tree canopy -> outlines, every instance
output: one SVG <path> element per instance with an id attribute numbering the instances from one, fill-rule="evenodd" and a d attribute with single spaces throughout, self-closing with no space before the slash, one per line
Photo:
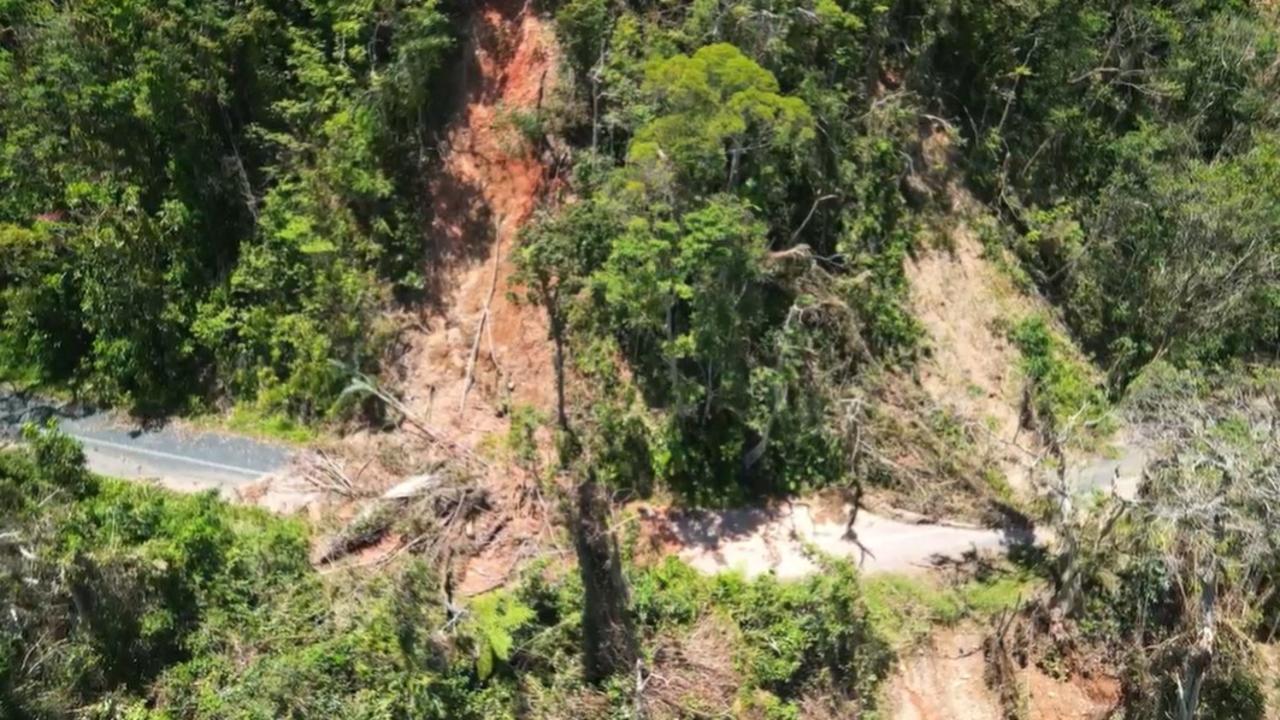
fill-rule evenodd
<path id="1" fill-rule="evenodd" d="M 0 100 L 0 248 L 6 268 L 0 288 L 0 362 L 6 374 L 47 384 L 72 383 L 89 398 L 160 410 L 182 409 L 224 396 L 252 400 L 299 417 L 323 418 L 342 386 L 329 361 L 365 364 L 377 356 L 376 317 L 393 292 L 411 292 L 420 277 L 422 208 L 416 197 L 431 113 L 428 94 L 451 37 L 450 21 L 434 2 L 321 3 L 97 3 L 69 6 L 39 2 L 9 2 L 0 7 L 0 82 L 10 89 Z"/>

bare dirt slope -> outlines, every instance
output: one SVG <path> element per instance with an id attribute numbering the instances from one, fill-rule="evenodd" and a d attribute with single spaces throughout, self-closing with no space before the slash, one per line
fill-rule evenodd
<path id="1" fill-rule="evenodd" d="M 431 229 L 432 256 L 426 258 L 433 300 L 423 312 L 421 331 L 411 338 L 403 380 L 406 405 L 439 435 L 471 452 L 481 452 L 506 433 L 510 409 L 524 404 L 545 412 L 553 406 L 555 388 L 546 320 L 542 309 L 523 301 L 524 290 L 513 281 L 518 235 L 549 184 L 548 170 L 534 145 L 516 129 L 515 115 L 538 111 L 556 83 L 557 53 L 554 35 L 526 2 L 498 0 L 477 7 L 470 22 L 459 81 L 465 100 L 441 142 L 441 166 L 430 185 L 434 219 Z M 498 460 L 483 479 L 494 506 L 482 530 L 476 529 L 477 552 L 461 573 L 459 589 L 465 595 L 502 585 L 545 525 L 537 518 L 543 513 L 529 506 L 531 481 L 524 471 Z"/>
<path id="2" fill-rule="evenodd" d="M 981 633 L 973 629 L 938 632 L 928 646 L 902 659 L 898 672 L 889 682 L 886 693 L 887 717 L 893 720 L 1003 720 L 998 699 L 984 681 L 985 668 Z"/>
<path id="3" fill-rule="evenodd" d="M 462 57 L 464 104 L 441 143 L 442 168 L 431 184 L 434 220 L 431 230 L 432 255 L 427 262 L 433 300 L 423 312 L 422 329 L 410 339 L 411 350 L 405 361 L 406 403 L 433 428 L 466 447 L 475 448 L 487 435 L 506 429 L 502 411 L 519 403 L 549 409 L 554 393 L 546 321 L 541 309 L 519 301 L 523 291 L 512 283 L 518 231 L 531 214 L 548 181 L 547 170 L 531 144 L 517 132 L 511 119 L 515 113 L 537 111 L 555 81 L 555 47 L 552 33 L 532 11 L 515 1 L 488 2 L 474 13 Z"/>
<path id="4" fill-rule="evenodd" d="M 1083 678 L 1077 677 L 1067 680 L 1058 680 L 1033 666 L 1020 671 L 1020 682 L 1026 697 L 1029 720 L 1100 720 L 1111 717 L 1116 709 L 1120 698 L 1120 684 L 1116 679 L 1108 677 Z"/>
<path id="5" fill-rule="evenodd" d="M 983 649 L 984 630 L 971 624 L 938 631 L 927 645 L 902 658 L 897 671 L 887 683 L 884 698 L 887 718 L 891 720 L 1001 720 L 1004 716 L 998 696 L 988 685 L 985 678 L 986 664 Z M 1033 666 L 1018 671 L 1017 681 L 1027 717 L 1033 720 L 1099 720 L 1110 716 L 1119 697 L 1119 683 L 1111 678 L 1058 680 Z"/>
<path id="6" fill-rule="evenodd" d="M 556 86 L 557 55 L 554 34 L 530 5 L 514 0 L 486 0 L 470 8 L 464 42 L 450 79 L 457 107 L 437 142 L 439 161 L 430 172 L 427 197 L 432 213 L 423 264 L 427 298 L 400 336 L 402 352 L 394 365 L 394 385 L 412 420 L 395 433 L 358 432 L 347 436 L 332 453 L 364 502 L 408 477 L 434 474 L 441 461 L 454 461 L 485 494 L 485 511 L 467 520 L 459 541 L 448 546 L 444 561 L 456 592 L 469 595 L 503 585 L 521 559 L 533 553 L 550 529 L 534 470 L 516 465 L 504 450 L 512 409 L 523 405 L 549 412 L 556 396 L 545 311 L 525 301 L 525 290 L 515 282 L 518 235 L 552 181 L 538 143 L 518 131 L 520 116 L 539 111 Z M 332 524 L 350 523 L 358 503 L 338 499 Z"/>
<path id="7" fill-rule="evenodd" d="M 992 457 L 1014 487 L 1024 487 L 1027 470 L 1034 457 L 1034 438 L 1019 426 L 1023 378 L 1018 371 L 1020 354 L 1007 337 L 1007 327 L 1036 309 L 1037 301 L 1020 293 L 1009 278 L 984 255 L 983 248 L 969 220 L 965 191 L 960 190 L 955 209 L 956 220 L 945 246 L 924 251 L 908 261 L 905 268 L 910 287 L 911 310 L 927 331 L 931 353 L 918 369 L 920 383 L 931 399 L 967 423 L 976 436 L 985 437 Z"/>

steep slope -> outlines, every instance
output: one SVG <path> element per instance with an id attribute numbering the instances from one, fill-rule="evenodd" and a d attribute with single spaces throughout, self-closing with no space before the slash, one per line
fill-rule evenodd
<path id="1" fill-rule="evenodd" d="M 906 263 L 912 312 L 927 331 L 930 354 L 918 369 L 919 382 L 931 399 L 966 423 L 974 435 L 980 438 L 1011 484 L 1020 487 L 1033 454 L 1034 438 L 1020 428 L 1019 409 L 1024 380 L 1017 371 L 1020 355 L 1005 334 L 1010 321 L 1030 313 L 1035 301 L 1020 294 L 1009 279 L 983 254 L 983 249 L 968 219 L 960 218 L 951 231 L 945 247 L 926 250 Z"/>
<path id="2" fill-rule="evenodd" d="M 978 630 L 941 631 L 932 638 L 928 647 L 903 658 L 897 672 L 887 685 L 885 692 L 887 704 L 886 715 L 894 720 L 999 720 L 1002 716 L 999 701 L 984 681 L 985 664 L 982 649 L 983 636 Z"/>
<path id="3" fill-rule="evenodd" d="M 426 260 L 433 298 L 423 313 L 421 328 L 409 340 L 411 348 L 403 367 L 407 404 L 434 429 L 466 447 L 475 448 L 485 437 L 506 427 L 499 416 L 518 404 L 548 409 L 554 393 L 545 317 L 540 309 L 518 301 L 521 291 L 512 285 L 513 255 L 519 229 L 528 218 L 547 182 L 547 169 L 532 146 L 521 137 L 511 120 L 516 113 L 537 111 L 555 80 L 555 51 L 552 33 L 528 7 L 512 2 L 489 3 L 475 12 L 469 29 L 461 80 L 465 103 L 441 143 L 441 170 L 431 185 L 434 219 L 431 231 L 432 256 Z"/>
<path id="4" fill-rule="evenodd" d="M 1037 438 L 1022 425 L 1022 408 L 1026 379 L 1020 370 L 1021 354 L 1008 335 L 1017 322 L 1033 315 L 1052 319 L 1056 314 L 1044 299 L 1017 286 L 1008 270 L 1000 266 L 1002 249 L 985 247 L 979 232 L 997 222 L 965 185 L 956 149 L 954 128 L 935 122 L 921 132 L 916 171 L 907 182 L 926 203 L 932 237 L 904 263 L 910 311 L 925 330 L 926 355 L 914 369 L 912 381 L 900 383 L 895 394 L 908 399 L 903 410 L 918 417 L 942 417 L 944 422 L 925 422 L 933 435 L 961 435 L 963 448 L 941 444 L 943 454 L 972 454 L 977 466 L 963 466 L 962 473 L 997 471 L 1010 488 L 1028 491 L 1029 473 L 1039 454 Z M 969 486 L 982 490 L 982 483 L 970 481 Z M 1013 266 L 1013 258 L 1002 258 Z"/>
<path id="5" fill-rule="evenodd" d="M 513 411 L 530 407 L 546 417 L 556 396 L 548 330 L 543 309 L 524 301 L 525 291 L 514 281 L 519 233 L 552 181 L 539 146 L 519 131 L 520 121 L 539 111 L 555 86 L 558 53 L 553 32 L 528 4 L 498 0 L 473 5 L 451 77 L 456 100 L 449 123 L 435 142 L 439 158 L 427 180 L 432 220 L 421 265 L 427 298 L 407 319 L 402 315 L 397 357 L 383 381 L 392 387 L 410 418 L 398 433 L 358 432 L 345 436 L 318 465 L 321 478 L 336 468 L 348 489 L 335 494 L 324 487 L 330 525 L 341 527 L 359 517 L 356 507 L 392 488 L 433 477 L 444 463 L 460 467 L 466 483 L 475 485 L 487 510 L 465 523 L 464 538 L 446 549 L 451 586 L 464 596 L 502 585 L 518 562 L 550 530 L 535 471 L 543 462 L 517 464 L 505 449 Z M 265 492 L 307 483 L 318 474 L 309 454 L 292 473 Z"/>
<path id="6" fill-rule="evenodd" d="M 903 657 L 895 673 L 888 681 L 884 690 L 885 716 L 891 720 L 998 720 L 1006 716 L 998 696 L 987 684 L 983 642 L 986 632 L 970 623 L 959 627 L 937 630 L 927 645 Z M 1029 720 L 1098 720 L 1111 716 L 1119 699 L 1119 683 L 1110 677 L 1055 679 L 1033 665 L 1018 669 L 1016 680 L 1025 715 Z"/>

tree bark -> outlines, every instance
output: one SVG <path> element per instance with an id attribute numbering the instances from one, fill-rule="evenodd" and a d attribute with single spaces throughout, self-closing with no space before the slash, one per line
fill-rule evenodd
<path id="1" fill-rule="evenodd" d="M 1202 685 L 1213 659 L 1216 636 L 1218 565 L 1216 557 L 1211 557 L 1208 566 L 1203 573 L 1198 612 L 1196 619 L 1197 635 L 1195 642 L 1189 650 L 1182 676 L 1176 679 L 1178 699 L 1178 720 L 1192 720 L 1196 717 L 1200 701 Z M 1214 542 L 1220 544 L 1225 540 L 1224 522 L 1221 511 L 1215 514 L 1213 525 Z M 1229 485 L 1231 477 L 1225 476 L 1223 485 Z"/>
<path id="2" fill-rule="evenodd" d="M 564 432 L 569 432 L 569 422 L 566 408 L 565 387 L 564 345 L 565 341 L 563 320 L 559 306 L 559 290 L 550 288 L 549 283 L 543 282 L 542 292 L 547 300 L 546 305 L 549 322 L 551 338 L 553 342 L 553 364 L 555 376 L 557 417 L 559 429 Z"/>
<path id="3" fill-rule="evenodd" d="M 608 525 L 609 505 L 602 489 L 595 480 L 594 473 L 589 472 L 587 478 L 577 486 L 577 511 L 573 524 L 576 550 L 584 591 L 583 635 L 585 677 L 589 682 L 599 683 L 613 676 L 633 671 L 638 655 L 634 629 L 628 610 L 629 600 L 616 542 Z"/>

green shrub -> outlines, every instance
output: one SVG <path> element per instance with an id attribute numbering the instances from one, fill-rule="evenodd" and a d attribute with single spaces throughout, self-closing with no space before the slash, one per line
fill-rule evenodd
<path id="1" fill-rule="evenodd" d="M 1043 318 L 1032 316 L 1017 323 L 1010 332 L 1010 337 L 1021 353 L 1021 367 L 1032 387 L 1032 396 L 1041 419 L 1051 423 L 1050 427 L 1065 431 L 1067 422 L 1075 422 L 1076 439 L 1105 436 L 1114 428 L 1114 422 L 1110 415 L 1110 408 L 1104 392 L 1095 382 L 1090 369 L 1072 354 L 1064 340 L 1056 335 Z"/>
<path id="2" fill-rule="evenodd" d="M 506 448 L 517 465 L 530 470 L 536 469 L 538 458 L 538 447 L 535 433 L 545 422 L 541 414 L 537 409 L 527 405 L 518 405 L 510 410 L 510 422 L 505 440 Z"/>
<path id="3" fill-rule="evenodd" d="M 674 557 L 668 556 L 656 565 L 631 574 L 632 610 L 639 626 L 652 632 L 671 626 L 687 626 L 704 613 L 711 594 L 709 581 L 687 564 Z"/>
<path id="4" fill-rule="evenodd" d="M 951 590 L 935 586 L 930 580 L 894 574 L 881 574 L 867 579 L 864 583 L 867 610 L 871 623 L 894 649 L 905 649 L 921 641 L 931 632 L 935 624 L 952 624 L 962 617 L 964 609 L 959 597 Z"/>
<path id="5" fill-rule="evenodd" d="M 798 697 L 800 690 L 810 683 L 826 683 L 848 697 L 869 698 L 878 680 L 888 671 L 893 655 L 870 621 L 855 568 L 848 561 L 822 561 L 822 572 L 799 582 L 784 583 L 767 574 L 750 583 L 735 575 L 717 576 L 712 597 L 740 627 L 744 643 L 738 663 L 751 684 L 785 699 Z"/>
<path id="6" fill-rule="evenodd" d="M 56 421 L 51 420 L 43 430 L 29 423 L 23 427 L 23 438 L 32 445 L 32 479 L 50 488 L 69 492 L 73 498 L 80 498 L 90 494 L 96 489 L 95 481 L 84 467 L 85 459 L 83 451 L 78 442 L 58 431 Z"/>

